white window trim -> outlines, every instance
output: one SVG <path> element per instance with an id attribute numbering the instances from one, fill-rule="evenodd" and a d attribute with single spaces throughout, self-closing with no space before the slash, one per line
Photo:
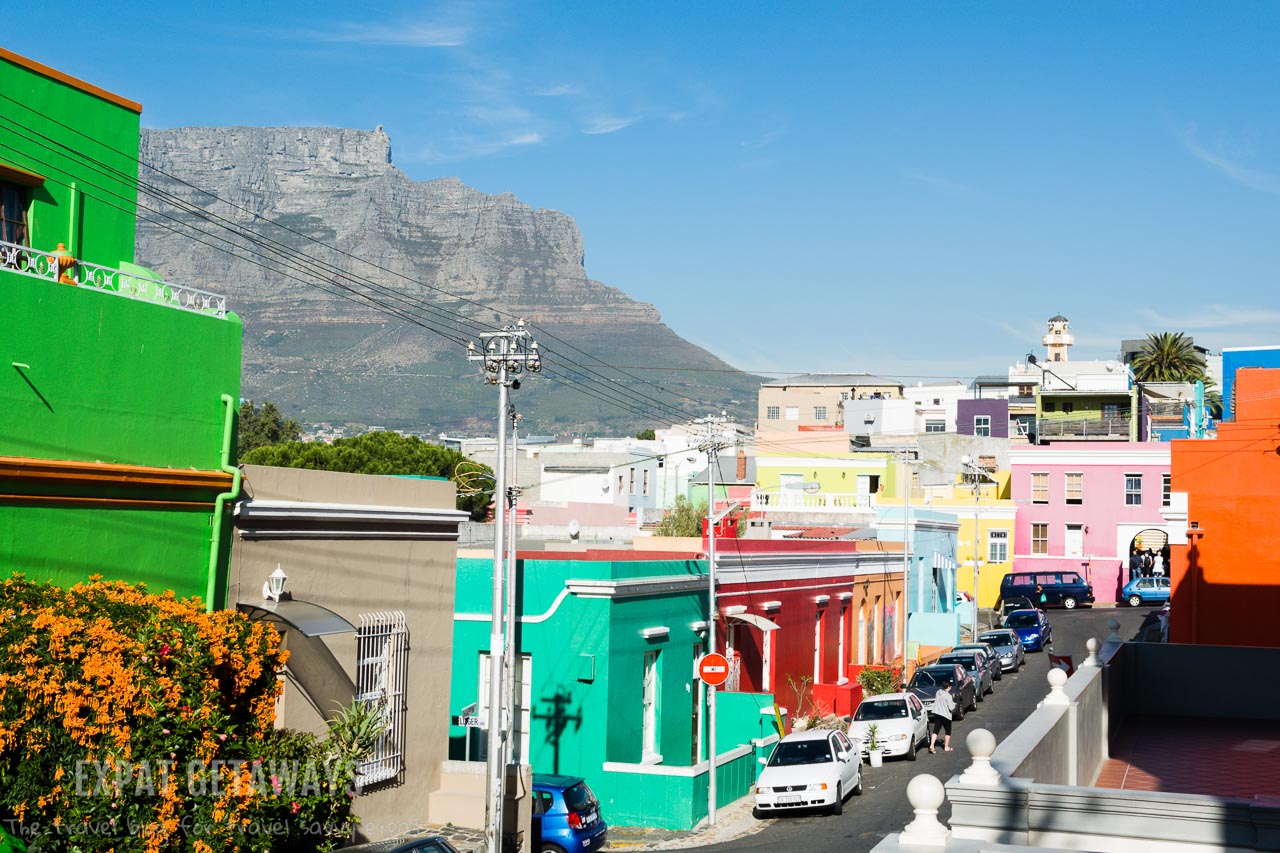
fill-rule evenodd
<path id="1" fill-rule="evenodd" d="M 361 785 L 368 785 L 397 778 L 403 773 L 404 765 L 407 718 L 408 632 L 405 614 L 400 611 L 361 614 L 356 640 L 356 700 L 363 705 L 377 708 L 387 727 L 370 754 L 357 766 L 357 775 Z"/>

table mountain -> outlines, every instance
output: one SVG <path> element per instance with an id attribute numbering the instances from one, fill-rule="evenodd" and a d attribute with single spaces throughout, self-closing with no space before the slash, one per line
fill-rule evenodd
<path id="1" fill-rule="evenodd" d="M 384 130 L 229 127 L 143 131 L 141 180 L 137 259 L 172 280 L 224 293 L 245 324 L 243 394 L 271 402 L 304 421 L 372 424 L 425 431 L 492 429 L 496 395 L 467 361 L 461 342 L 516 316 L 528 317 L 545 352 L 548 370 L 516 393 L 529 430 L 568 432 L 620 432 L 677 418 L 654 400 L 696 416 L 722 408 L 751 421 L 759 382 L 673 333 L 654 308 L 585 275 L 582 235 L 570 216 L 521 204 L 512 194 L 486 195 L 451 177 L 415 182 L 394 166 Z M 627 377 L 604 364 L 682 369 L 629 371 Z M 598 399 L 629 395 L 630 409 Z M 399 318 L 369 303 L 374 297 Z"/>

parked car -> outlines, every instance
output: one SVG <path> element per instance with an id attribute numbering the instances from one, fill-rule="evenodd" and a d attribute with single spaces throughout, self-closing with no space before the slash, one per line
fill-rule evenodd
<path id="1" fill-rule="evenodd" d="M 1025 663 L 1025 649 L 1017 633 L 1011 629 L 1001 628 L 984 632 L 979 635 L 979 640 L 993 647 L 999 657 L 1002 669 L 1006 671 L 1018 671 Z"/>
<path id="2" fill-rule="evenodd" d="M 928 737 L 928 713 L 918 696 L 909 692 L 895 692 L 864 697 L 858 707 L 849 726 L 849 736 L 856 742 L 860 740 L 864 755 L 868 750 L 870 738 L 868 731 L 870 725 L 877 725 L 877 740 L 882 744 L 884 757 L 904 756 L 909 760 L 915 760 L 918 746 L 926 742 Z"/>
<path id="3" fill-rule="evenodd" d="M 537 840 L 539 853 L 569 853 L 573 851 L 595 851 L 603 848 L 607 839 L 607 825 L 600 812 L 598 800 L 582 777 L 556 774 L 533 774 L 533 802 L 532 837 Z"/>
<path id="4" fill-rule="evenodd" d="M 411 840 L 391 849 L 388 853 L 460 853 L 446 838 L 440 836 L 429 836 Z"/>
<path id="5" fill-rule="evenodd" d="M 1018 635 L 1026 649 L 1033 651 L 1040 651 L 1051 642 L 1051 628 L 1048 618 L 1042 611 L 1035 609 L 1013 611 L 1005 618 L 1004 627 L 1015 631 Z"/>
<path id="6" fill-rule="evenodd" d="M 1131 606 L 1135 607 L 1145 604 L 1159 604 L 1169 601 L 1171 588 L 1170 577 L 1142 577 L 1131 580 L 1122 588 L 1122 598 Z"/>
<path id="7" fill-rule="evenodd" d="M 790 734 L 780 740 L 756 782 L 754 817 L 763 818 L 794 810 L 813 808 L 828 808 L 832 814 L 841 814 L 845 797 L 862 794 L 862 771 L 861 752 L 843 731 L 819 729 Z"/>
<path id="8" fill-rule="evenodd" d="M 988 666 L 991 670 L 994 681 L 1002 681 L 1003 671 L 999 656 L 994 647 L 979 639 L 978 641 L 955 646 L 951 651 L 962 651 L 975 650 L 983 652 Z"/>
<path id="9" fill-rule="evenodd" d="M 1002 597 L 999 602 L 1000 606 L 1000 617 L 1002 621 L 1007 615 L 1015 610 L 1022 609 L 1036 609 L 1036 605 L 1028 598 L 1021 596 L 1014 596 L 1007 599 Z"/>
<path id="10" fill-rule="evenodd" d="M 978 703 L 984 700 L 985 695 L 994 692 L 994 677 L 986 654 L 978 650 L 950 651 L 939 657 L 937 662 L 941 664 L 952 663 L 961 665 L 974 680 Z"/>
<path id="11" fill-rule="evenodd" d="M 947 679 L 952 683 L 951 691 L 956 707 L 954 719 L 958 720 L 962 719 L 966 711 L 976 710 L 976 684 L 964 667 L 956 664 L 940 664 L 936 663 L 916 669 L 906 689 L 918 697 L 927 712 L 932 706 L 933 700 L 939 688 Z"/>
<path id="12" fill-rule="evenodd" d="M 1002 579 L 1000 599 L 1006 601 L 1015 597 L 1023 597 L 1032 601 L 1033 605 L 1040 608 L 1061 606 L 1066 609 L 1073 609 L 1082 604 L 1091 604 L 1094 600 L 1093 588 L 1075 571 L 1040 571 L 1036 572 L 1018 572 L 1006 574 Z M 1044 601 L 1039 600 L 1043 591 Z"/>

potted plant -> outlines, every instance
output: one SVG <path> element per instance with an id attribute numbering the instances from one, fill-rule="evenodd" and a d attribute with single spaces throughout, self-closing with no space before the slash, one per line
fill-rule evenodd
<path id="1" fill-rule="evenodd" d="M 882 766 L 883 756 L 883 745 L 878 739 L 878 724 L 872 723 L 867 728 L 867 734 L 868 738 L 867 749 L 871 767 L 878 767 Z"/>

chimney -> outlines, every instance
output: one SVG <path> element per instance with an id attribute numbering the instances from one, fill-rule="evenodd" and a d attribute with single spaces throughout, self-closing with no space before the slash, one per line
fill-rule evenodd
<path id="1" fill-rule="evenodd" d="M 736 481 L 741 482 L 746 479 L 747 467 L 745 449 L 739 448 L 737 453 L 736 476 Z"/>

